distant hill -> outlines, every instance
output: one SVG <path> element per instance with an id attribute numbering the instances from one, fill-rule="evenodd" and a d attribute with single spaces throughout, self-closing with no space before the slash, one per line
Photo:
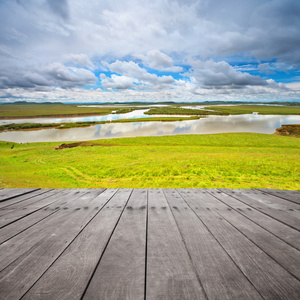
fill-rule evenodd
<path id="1" fill-rule="evenodd" d="M 300 101 L 285 101 L 287 102 L 281 101 L 266 102 L 242 101 L 212 101 L 190 102 L 180 102 L 170 101 L 158 102 L 160 101 L 155 102 L 151 102 L 147 101 L 143 102 L 64 102 L 66 103 L 58 102 L 42 102 L 20 101 L 14 102 L 0 102 L 0 105 L 13 104 L 17 105 L 38 104 L 50 105 L 51 104 L 61 105 L 65 104 L 74 105 L 133 105 L 131 106 L 138 105 L 217 105 L 240 104 L 260 104 L 277 105 L 296 106 L 300 106 Z"/>

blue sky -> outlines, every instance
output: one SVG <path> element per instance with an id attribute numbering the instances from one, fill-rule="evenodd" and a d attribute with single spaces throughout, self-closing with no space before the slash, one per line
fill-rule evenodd
<path id="1" fill-rule="evenodd" d="M 300 2 L 292 0 L 226 0 L 144 0 L 116 0 L 110 1 L 92 0 L 0 0 L 0 101 L 8 102 L 17 100 L 36 101 L 89 102 L 164 101 L 211 101 L 215 100 L 234 101 L 289 101 L 300 100 Z"/>

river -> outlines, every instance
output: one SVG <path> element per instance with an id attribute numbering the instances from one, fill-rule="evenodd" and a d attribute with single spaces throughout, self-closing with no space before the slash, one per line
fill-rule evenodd
<path id="1" fill-rule="evenodd" d="M 175 135 L 182 134 L 207 134 L 237 132 L 247 132 L 269 134 L 273 134 L 277 128 L 284 124 L 300 124 L 300 116 L 292 115 L 259 115 L 255 114 L 222 116 L 210 116 L 196 120 L 169 122 L 143 122 L 121 123 L 110 123 L 81 128 L 61 129 L 47 129 L 24 131 L 8 131 L 0 133 L 0 140 L 20 143 L 33 142 L 54 142 L 94 140 L 98 139 L 126 137 L 149 136 Z M 30 122 L 41 122 L 41 119 L 30 119 Z M 93 117 L 85 117 L 84 120 L 94 120 Z M 51 119 L 46 119 L 48 124 L 54 121 Z M 79 118 L 72 118 L 72 121 Z M 17 119 L 12 121 L 16 123 Z M 99 116 L 102 118 L 107 116 Z"/>

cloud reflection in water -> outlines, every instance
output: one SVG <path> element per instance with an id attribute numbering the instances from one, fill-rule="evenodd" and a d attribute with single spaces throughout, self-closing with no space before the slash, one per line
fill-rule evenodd
<path id="1" fill-rule="evenodd" d="M 22 143 L 27 142 L 43 142 L 66 141 L 77 141 L 92 140 L 104 138 L 134 137 L 139 136 L 157 136 L 183 134 L 208 134 L 232 132 L 247 132 L 272 134 L 283 124 L 300 124 L 300 116 L 269 115 L 265 116 L 261 115 L 237 115 L 235 116 L 211 116 L 197 120 L 184 121 L 178 122 L 145 122 L 123 123 L 111 123 L 81 128 L 76 128 L 60 130 L 56 129 L 48 129 L 29 131 L 18 131 L 4 132 L 0 133 L 0 140 L 16 142 Z"/>

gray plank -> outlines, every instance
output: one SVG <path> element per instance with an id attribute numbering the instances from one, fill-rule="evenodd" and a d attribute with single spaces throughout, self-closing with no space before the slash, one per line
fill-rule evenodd
<path id="1" fill-rule="evenodd" d="M 185 202 L 176 190 L 165 190 L 165 194 L 174 216 L 190 256 L 195 269 L 199 277 L 208 298 L 209 299 L 231 300 L 250 299 L 263 299 L 241 271 L 231 259 L 205 225 L 200 220 Z"/>
<path id="2" fill-rule="evenodd" d="M 10 206 L 16 203 L 26 200 L 30 199 L 39 195 L 45 194 L 46 193 L 52 190 L 53 189 L 40 189 L 33 191 L 29 193 L 18 196 L 5 201 L 0 202 L 0 209 L 3 209 L 10 208 Z"/>
<path id="3" fill-rule="evenodd" d="M 240 193 L 245 194 L 255 200 L 261 204 L 263 204 L 267 207 L 283 212 L 287 215 L 289 215 L 299 219 L 300 217 L 300 205 L 297 204 L 293 202 L 282 199 L 270 194 L 268 194 L 258 190 L 238 190 L 237 195 Z"/>
<path id="4" fill-rule="evenodd" d="M 91 219 L 96 215 L 99 210 L 99 204 L 97 200 L 97 196 L 99 192 L 93 191 L 87 192 L 67 205 L 69 208 L 63 211 L 71 210 L 72 212 L 65 216 L 65 222 L 58 228 L 55 226 L 50 227 L 51 232 L 46 235 L 28 251 L 14 261 L 1 272 L 0 288 L 0 292 L 2 299 L 17 299 L 24 295 L 24 294 L 41 276 L 54 262 L 68 246 Z M 54 216 L 58 216 L 59 212 L 57 212 Z M 45 220 L 51 220 L 51 216 Z"/>
<path id="5" fill-rule="evenodd" d="M 228 209 L 233 209 L 237 211 L 244 216 L 250 220 L 254 222 L 266 230 L 279 238 L 284 241 L 298 250 L 300 250 L 300 232 L 266 215 L 238 200 L 234 198 L 229 195 L 215 189 L 215 190 L 208 191 L 229 207 Z"/>
<path id="6" fill-rule="evenodd" d="M 64 194 L 72 192 L 67 190 L 59 193 L 55 190 L 52 190 L 45 194 L 43 194 L 28 200 L 30 204 L 26 205 L 22 202 L 14 204 L 10 209 L 4 209 L 0 211 L 1 218 L 0 219 L 0 228 L 4 227 L 13 222 L 15 222 L 22 218 L 31 214 L 47 206 L 60 200 L 60 197 L 66 195 Z"/>
<path id="7" fill-rule="evenodd" d="M 31 214 L 21 219 L 16 222 L 12 223 L 7 226 L 0 229 L 0 244 L 1 244 L 13 237 L 17 235 L 46 218 L 57 211 L 59 209 L 49 210 L 51 209 L 44 210 L 44 209 L 32 214 Z"/>
<path id="8" fill-rule="evenodd" d="M 216 212 L 208 208 L 206 198 L 213 197 L 206 192 L 195 191 L 189 194 L 181 192 L 189 205 L 204 223 L 237 265 L 247 277 L 253 285 L 265 299 L 288 299 L 293 300 L 299 299 L 300 286 L 300 282 L 263 251 L 248 239 Z M 195 209 L 199 207 L 202 209 Z"/>
<path id="9" fill-rule="evenodd" d="M 287 191 L 283 190 L 267 189 L 257 189 L 259 190 L 266 193 L 273 195 L 286 200 L 291 201 L 295 203 L 300 204 L 300 192 L 298 191 Z"/>
<path id="10" fill-rule="evenodd" d="M 0 190 L 0 202 L 8 200 L 12 198 L 16 197 L 33 192 L 34 191 L 38 189 L 26 189 L 22 188 L 12 189 L 9 188 L 7 189 Z"/>
<path id="11" fill-rule="evenodd" d="M 42 244 L 44 239 L 52 235 L 55 236 L 60 233 L 60 228 L 67 225 L 68 221 L 74 212 L 74 208 L 73 204 L 77 204 L 79 209 L 83 206 L 79 203 L 78 198 L 82 199 L 87 192 L 79 192 L 79 190 L 66 190 L 65 194 L 61 195 L 57 201 L 42 209 L 52 212 L 58 210 L 55 214 L 45 219 L 36 226 L 33 226 L 7 241 L 0 246 L 0 271 L 2 270 L 23 254 L 30 251 L 36 244 Z"/>
<path id="12" fill-rule="evenodd" d="M 63 194 L 67 192 L 67 190 L 60 190 L 62 191 L 51 189 L 53 190 L 49 190 L 45 193 L 41 193 L 37 195 L 35 195 L 26 199 L 12 203 L 8 206 L 1 209 L 0 210 L 0 217 L 10 214 L 8 213 L 13 211 L 18 212 L 18 215 L 26 215 L 28 210 L 32 209 L 37 210 L 35 209 L 39 208 L 43 206 L 43 201 L 48 198 L 50 197 L 54 198 L 54 195 L 59 195 Z"/>
<path id="13" fill-rule="evenodd" d="M 258 225 L 252 221 L 246 218 L 236 210 L 231 209 L 225 204 L 219 200 L 225 194 L 215 194 L 212 192 L 209 193 L 215 197 L 205 197 L 206 202 L 205 203 L 208 208 L 215 211 L 225 219 L 245 236 L 254 243 L 271 257 L 285 269 L 299 279 L 300 279 L 300 252 Z"/>
<path id="14" fill-rule="evenodd" d="M 134 190 L 107 247 L 95 272 L 83 299 L 134 299 L 132 300 L 144 299 L 145 281 L 146 230 L 147 204 L 147 190 Z"/>
<path id="15" fill-rule="evenodd" d="M 250 191 L 236 190 L 221 189 L 219 190 L 223 192 L 250 206 L 279 221 L 297 230 L 300 230 L 300 223 L 298 218 L 294 217 L 283 211 L 275 209 L 264 203 L 257 200 L 260 196 L 260 193 L 254 194 Z"/>
<path id="16" fill-rule="evenodd" d="M 79 234 L 70 245 L 54 263 L 32 287 L 25 295 L 23 299 L 57 299 L 61 300 L 66 299 L 81 299 L 87 285 L 104 251 L 116 224 L 131 193 L 130 189 L 119 190 L 117 194 L 115 189 L 108 189 L 99 196 L 99 212 L 83 230 Z M 100 206 L 104 206 L 103 210 Z M 109 200 L 108 204 L 105 203 Z"/>
<path id="17" fill-rule="evenodd" d="M 146 287 L 146 299 L 207 299 L 195 272 L 177 226 L 162 190 L 150 190 L 148 192 L 148 224 L 147 247 L 147 264 Z"/>

